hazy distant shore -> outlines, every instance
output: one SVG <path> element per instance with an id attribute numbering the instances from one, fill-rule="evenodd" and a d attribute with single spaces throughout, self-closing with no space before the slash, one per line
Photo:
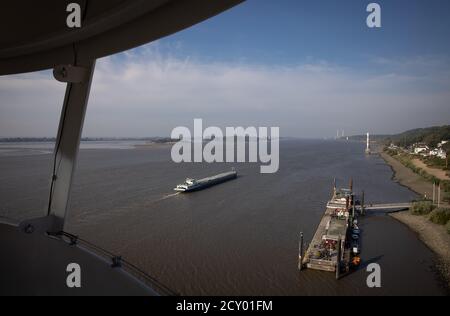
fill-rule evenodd
<path id="1" fill-rule="evenodd" d="M 404 224 L 417 233 L 419 237 L 439 258 L 437 265 L 438 270 L 445 279 L 447 288 L 450 288 L 450 236 L 447 232 L 444 226 L 438 225 L 431 222 L 425 217 L 411 214 L 410 211 L 405 211 L 391 214 L 390 215 L 394 218 Z M 424 198 L 432 196 L 432 184 L 402 164 L 397 160 L 389 155 L 379 150 L 380 155 L 393 170 L 393 180 L 415 192 Z"/>
<path id="2" fill-rule="evenodd" d="M 170 146 L 176 143 L 174 142 L 147 142 L 149 143 L 142 144 L 138 144 L 134 145 L 134 148 L 146 148 L 161 147 Z"/>

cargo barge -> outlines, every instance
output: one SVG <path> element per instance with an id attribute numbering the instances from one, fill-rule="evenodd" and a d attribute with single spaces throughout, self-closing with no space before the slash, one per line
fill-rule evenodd
<path id="1" fill-rule="evenodd" d="M 213 176 L 197 180 L 188 178 L 185 183 L 177 185 L 174 190 L 178 192 L 184 192 L 184 193 L 196 191 L 204 189 L 224 182 L 238 178 L 237 177 L 237 172 L 233 170 L 229 172 L 223 173 Z"/>
<path id="2" fill-rule="evenodd" d="M 326 210 L 310 243 L 305 253 L 303 255 L 303 233 L 301 236 L 299 254 L 299 270 L 305 268 L 324 271 L 335 272 L 338 279 L 342 273 L 349 272 L 351 268 L 360 264 L 360 248 L 359 244 L 360 230 L 357 224 L 356 204 L 358 204 L 352 191 L 352 182 L 349 189 L 338 189 L 334 186 L 332 198 L 327 204 Z"/>

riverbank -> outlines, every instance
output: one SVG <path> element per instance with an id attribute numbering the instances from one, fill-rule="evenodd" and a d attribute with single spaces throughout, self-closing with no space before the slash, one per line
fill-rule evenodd
<path id="1" fill-rule="evenodd" d="M 394 174 L 393 176 L 393 180 L 415 192 L 419 195 L 424 198 L 431 198 L 433 190 L 432 184 L 421 176 L 402 164 L 401 162 L 384 152 L 380 150 L 379 154 L 392 169 Z"/>
<path id="2" fill-rule="evenodd" d="M 408 211 L 390 214 L 390 216 L 404 224 L 417 233 L 419 237 L 439 258 L 437 265 L 438 270 L 445 279 L 447 288 L 450 288 L 450 236 L 447 232 L 444 226 L 435 224 L 429 221 L 426 216 L 413 215 Z M 432 184 L 394 158 L 380 150 L 379 154 L 393 170 L 393 180 L 415 192 L 425 198 L 432 197 Z"/>
<path id="3" fill-rule="evenodd" d="M 418 168 L 422 169 L 427 173 L 431 175 L 440 180 L 450 180 L 450 178 L 447 174 L 446 170 L 435 168 L 430 167 L 425 163 L 421 160 L 416 158 L 412 159 L 412 163 Z"/>

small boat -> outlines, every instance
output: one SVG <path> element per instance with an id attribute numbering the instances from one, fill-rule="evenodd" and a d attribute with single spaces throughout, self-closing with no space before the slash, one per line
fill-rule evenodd
<path id="1" fill-rule="evenodd" d="M 353 257 L 351 262 L 354 267 L 355 267 L 359 266 L 361 262 L 361 258 L 358 256 L 354 256 L 356 257 Z"/>
<path id="2" fill-rule="evenodd" d="M 360 252 L 360 247 L 358 241 L 353 241 L 351 247 L 352 253 L 355 254 L 359 254 Z"/>
<path id="3" fill-rule="evenodd" d="M 351 234 L 353 235 L 351 236 L 353 240 L 359 240 L 359 235 L 355 234 Z"/>
<path id="4" fill-rule="evenodd" d="M 352 233 L 356 235 L 360 235 L 361 231 L 359 230 L 361 229 L 356 228 L 352 229 Z"/>

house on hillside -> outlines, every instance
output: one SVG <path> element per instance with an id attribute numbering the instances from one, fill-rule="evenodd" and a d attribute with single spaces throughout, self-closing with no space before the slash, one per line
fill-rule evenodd
<path id="1" fill-rule="evenodd" d="M 413 145 L 414 150 L 414 154 L 419 155 L 424 155 L 424 156 L 428 155 L 430 148 L 425 144 L 421 143 L 417 143 Z"/>
<path id="2" fill-rule="evenodd" d="M 432 156 L 437 157 L 441 159 L 446 159 L 447 156 L 445 151 L 441 148 L 435 148 L 429 152 L 429 156 Z"/>
<path id="3" fill-rule="evenodd" d="M 441 141 L 437 146 L 437 147 L 429 151 L 429 156 L 437 157 L 441 159 L 445 159 L 447 158 L 447 154 L 445 149 L 444 151 L 444 145 L 448 143 L 450 141 Z"/>
<path id="4" fill-rule="evenodd" d="M 445 144 L 449 143 L 449 140 L 445 140 L 447 141 L 441 141 L 437 146 L 437 148 L 442 148 Z"/>

